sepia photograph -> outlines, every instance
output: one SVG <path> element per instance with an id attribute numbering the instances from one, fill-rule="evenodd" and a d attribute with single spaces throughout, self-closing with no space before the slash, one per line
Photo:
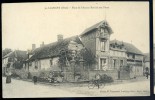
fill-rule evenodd
<path id="1" fill-rule="evenodd" d="M 150 37 L 149 28 L 149 2 L 37 2 L 32 3 L 26 2 L 28 3 L 3 3 L 2 6 L 2 98 L 35 98 L 48 97 L 52 98 L 69 97 L 114 97 L 137 96 L 150 96 L 150 44 L 149 35 Z"/>

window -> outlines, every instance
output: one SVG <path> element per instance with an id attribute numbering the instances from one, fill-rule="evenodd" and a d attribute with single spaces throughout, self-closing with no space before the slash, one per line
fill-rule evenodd
<path id="1" fill-rule="evenodd" d="M 120 46 L 120 49 L 122 49 L 122 46 Z"/>
<path id="2" fill-rule="evenodd" d="M 127 57 L 129 57 L 129 54 L 127 54 Z"/>
<path id="3" fill-rule="evenodd" d="M 113 43 L 113 48 L 115 48 L 115 45 Z"/>
<path id="4" fill-rule="evenodd" d="M 104 33 L 104 29 L 102 27 L 101 29 L 101 33 Z"/>
<path id="5" fill-rule="evenodd" d="M 107 29 L 102 27 L 101 29 L 101 33 L 108 33 Z"/>
<path id="6" fill-rule="evenodd" d="M 54 60 L 50 59 L 50 65 L 53 65 L 53 61 Z"/>
<path id="7" fill-rule="evenodd" d="M 104 67 L 106 67 L 106 62 L 107 64 L 106 58 L 101 58 L 100 61 L 100 66 L 103 70 Z"/>
<path id="8" fill-rule="evenodd" d="M 123 66 L 123 60 L 120 60 L 120 66 Z"/>
<path id="9" fill-rule="evenodd" d="M 113 59 L 113 68 L 117 67 L 116 66 L 116 59 Z"/>
<path id="10" fill-rule="evenodd" d="M 35 61 L 35 69 L 38 69 L 38 61 Z"/>
<path id="11" fill-rule="evenodd" d="M 29 62 L 29 66 L 32 66 L 32 62 Z"/>
<path id="12" fill-rule="evenodd" d="M 101 41 L 101 51 L 105 51 L 106 49 L 106 45 L 105 41 Z"/>
<path id="13" fill-rule="evenodd" d="M 135 55 L 133 53 L 132 58 L 135 59 Z"/>

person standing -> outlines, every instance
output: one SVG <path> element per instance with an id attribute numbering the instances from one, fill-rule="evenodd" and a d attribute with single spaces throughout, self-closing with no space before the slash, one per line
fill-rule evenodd
<path id="1" fill-rule="evenodd" d="M 149 76 L 149 72 L 147 71 L 146 71 L 146 76 L 147 80 Z"/>
<path id="2" fill-rule="evenodd" d="M 38 79 L 37 81 L 37 76 L 34 76 L 33 79 L 34 84 L 38 84 L 37 83 Z"/>
<path id="3" fill-rule="evenodd" d="M 12 72 L 8 71 L 6 73 L 6 83 L 11 83 L 11 73 Z"/>
<path id="4" fill-rule="evenodd" d="M 95 80 L 98 87 L 99 90 L 100 81 L 101 75 L 97 73 L 95 76 Z"/>

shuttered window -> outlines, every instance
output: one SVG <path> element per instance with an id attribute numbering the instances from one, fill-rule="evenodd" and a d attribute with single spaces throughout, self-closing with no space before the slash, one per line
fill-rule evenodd
<path id="1" fill-rule="evenodd" d="M 106 49 L 106 45 L 105 41 L 101 41 L 101 46 L 100 44 L 101 48 L 101 51 L 105 51 Z"/>
<path id="2" fill-rule="evenodd" d="M 107 66 L 107 62 L 106 58 L 101 58 L 100 61 L 100 68 L 103 69 Z"/>

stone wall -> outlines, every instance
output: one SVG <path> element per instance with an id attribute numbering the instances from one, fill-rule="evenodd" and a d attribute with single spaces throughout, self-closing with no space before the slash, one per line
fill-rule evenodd
<path id="1" fill-rule="evenodd" d="M 125 80 L 130 79 L 130 72 L 128 71 L 123 71 L 125 70 L 121 71 L 120 72 L 120 80 Z"/>
<path id="2" fill-rule="evenodd" d="M 96 70 L 92 71 L 89 71 L 89 80 L 94 79 L 96 74 L 99 73 L 101 75 L 105 74 L 112 77 L 114 80 L 118 79 L 118 71 L 116 70 L 109 70 L 105 71 L 101 70 Z"/>

